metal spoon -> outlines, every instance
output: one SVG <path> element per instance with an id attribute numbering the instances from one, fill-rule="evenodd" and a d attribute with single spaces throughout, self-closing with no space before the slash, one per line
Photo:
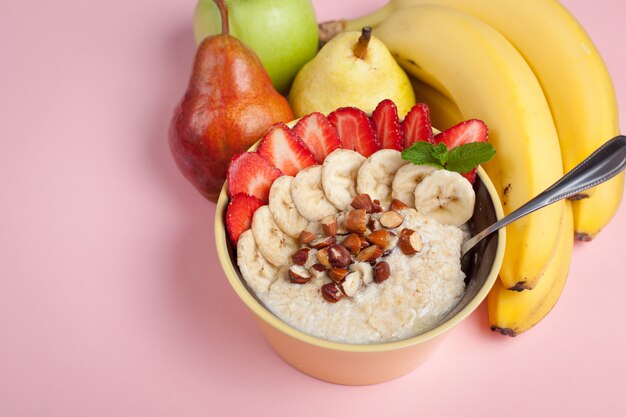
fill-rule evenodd
<path id="1" fill-rule="evenodd" d="M 618 174 L 626 167 L 626 136 L 620 135 L 608 141 L 595 151 L 587 158 L 575 167 L 554 184 L 519 208 L 486 228 L 462 244 L 461 252 L 463 258 L 476 244 L 489 235 L 512 222 L 524 216 L 548 205 L 579 193 L 606 181 Z"/>

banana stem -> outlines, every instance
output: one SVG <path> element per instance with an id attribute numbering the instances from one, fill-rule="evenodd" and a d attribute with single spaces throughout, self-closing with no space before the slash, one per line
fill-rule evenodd
<path id="1" fill-rule="evenodd" d="M 359 37 L 358 41 L 353 48 L 353 52 L 356 57 L 360 59 L 364 59 L 367 55 L 367 51 L 372 32 L 372 28 L 368 26 L 362 28 L 361 36 Z"/>
<path id="2" fill-rule="evenodd" d="M 214 0 L 214 1 L 218 8 L 220 12 L 221 18 L 222 34 L 229 34 L 229 30 L 228 9 L 225 0 Z"/>

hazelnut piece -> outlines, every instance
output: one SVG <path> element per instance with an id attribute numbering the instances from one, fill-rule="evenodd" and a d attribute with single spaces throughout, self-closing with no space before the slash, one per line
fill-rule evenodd
<path id="1" fill-rule="evenodd" d="M 421 251 L 423 246 L 422 239 L 418 233 L 411 229 L 405 228 L 400 233 L 398 240 L 398 245 L 401 251 L 406 255 L 412 255 Z"/>
<path id="2" fill-rule="evenodd" d="M 316 239 L 316 235 L 311 232 L 306 230 L 303 230 L 300 234 L 298 239 L 300 243 L 306 244 L 311 242 Z"/>
<path id="3" fill-rule="evenodd" d="M 403 222 L 403 217 L 398 213 L 394 211 L 387 211 L 382 213 L 379 220 L 381 225 L 386 228 L 391 229 L 399 227 Z"/>
<path id="4" fill-rule="evenodd" d="M 373 262 L 377 260 L 381 256 L 383 251 L 382 248 L 376 245 L 372 245 L 362 250 L 356 257 L 356 261 L 361 262 Z"/>
<path id="5" fill-rule="evenodd" d="M 382 262 L 377 263 L 374 268 L 373 270 L 374 280 L 376 283 L 381 283 L 389 278 L 390 274 L 390 267 L 388 263 L 384 261 L 380 261 Z"/>
<path id="6" fill-rule="evenodd" d="M 390 236 L 390 232 L 384 229 L 380 229 L 369 234 L 367 237 L 370 243 L 380 246 L 382 248 L 386 248 Z"/>
<path id="7" fill-rule="evenodd" d="M 337 235 L 338 225 L 337 219 L 334 215 L 330 215 L 325 217 L 320 221 L 323 231 L 326 236 L 334 236 L 336 233 Z"/>
<path id="8" fill-rule="evenodd" d="M 292 265 L 289 269 L 289 278 L 292 283 L 303 284 L 308 282 L 311 280 L 312 276 L 310 272 L 307 269 L 300 265 Z"/>
<path id="9" fill-rule="evenodd" d="M 312 266 L 309 271 L 314 279 L 318 279 L 326 275 L 326 268 L 322 265 L 318 263 Z"/>
<path id="10" fill-rule="evenodd" d="M 390 210 L 396 211 L 403 210 L 409 208 L 406 204 L 401 201 L 397 199 L 392 199 L 391 203 L 390 204 Z"/>
<path id="11" fill-rule="evenodd" d="M 374 213 L 379 213 L 383 211 L 380 200 L 376 199 L 373 201 L 371 212 Z"/>
<path id="12" fill-rule="evenodd" d="M 302 248 L 295 252 L 292 256 L 292 262 L 297 265 L 304 265 L 307 261 L 309 256 L 310 248 Z"/>
<path id="13" fill-rule="evenodd" d="M 321 286 L 321 292 L 324 299 L 329 302 L 334 303 L 338 302 L 342 299 L 344 295 L 337 284 L 333 283 L 329 283 Z"/>
<path id="14" fill-rule="evenodd" d="M 364 285 L 370 285 L 373 281 L 373 269 L 371 264 L 367 262 L 357 262 L 350 265 L 349 269 L 354 272 L 355 271 L 359 272 L 361 276 L 361 279 Z"/>
<path id="15" fill-rule="evenodd" d="M 373 203 L 369 195 L 367 194 L 357 194 L 352 201 L 351 206 L 355 209 L 364 209 L 367 213 L 371 212 L 372 207 Z"/>
<path id="16" fill-rule="evenodd" d="M 338 283 L 342 281 L 349 272 L 349 270 L 344 268 L 331 268 L 329 273 L 329 277 L 336 283 Z"/>
<path id="17" fill-rule="evenodd" d="M 350 272 L 339 285 L 341 290 L 346 296 L 350 297 L 354 297 L 357 293 L 360 288 L 362 283 L 360 273 L 358 272 Z"/>
<path id="18" fill-rule="evenodd" d="M 361 249 L 361 238 L 355 233 L 351 233 L 346 237 L 342 243 L 343 246 L 352 254 L 356 255 Z"/>
<path id="19" fill-rule="evenodd" d="M 316 249 L 322 249 L 330 246 L 336 243 L 336 237 L 334 236 L 324 236 L 326 237 L 321 237 L 314 240 L 309 243 L 309 245 Z"/>
<path id="20" fill-rule="evenodd" d="M 349 212 L 345 224 L 347 232 L 362 233 L 366 232 L 367 214 L 365 209 L 356 209 Z"/>
<path id="21" fill-rule="evenodd" d="M 342 268 L 348 266 L 352 261 L 350 253 L 344 246 L 337 244 L 328 247 L 328 256 L 330 263 L 333 267 L 338 267 Z"/>
<path id="22" fill-rule="evenodd" d="M 319 263 L 323 266 L 327 268 L 331 266 L 328 252 L 328 248 L 323 248 L 316 253 L 316 257 Z"/>

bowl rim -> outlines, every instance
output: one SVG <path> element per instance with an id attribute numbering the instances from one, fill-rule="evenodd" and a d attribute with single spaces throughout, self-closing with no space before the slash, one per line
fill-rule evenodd
<path id="1" fill-rule="evenodd" d="M 227 241 L 226 227 L 223 220 L 225 211 L 229 200 L 227 193 L 227 182 L 225 182 L 220 193 L 216 208 L 214 229 L 216 249 L 220 263 L 228 281 L 244 304 L 260 319 L 278 331 L 305 343 L 321 348 L 337 351 L 368 353 L 390 351 L 414 346 L 425 342 L 447 332 L 461 322 L 475 310 L 486 297 L 496 280 L 503 260 L 506 236 L 505 228 L 501 228 L 497 233 L 497 246 L 494 261 L 484 284 L 467 305 L 447 320 L 429 331 L 409 338 L 387 342 L 364 344 L 357 344 L 332 341 L 310 335 L 299 330 L 285 322 L 272 313 L 257 300 L 244 285 L 231 261 Z M 485 186 L 492 200 L 498 221 L 504 216 L 502 205 L 494 185 L 482 167 L 478 166 L 478 175 Z"/>

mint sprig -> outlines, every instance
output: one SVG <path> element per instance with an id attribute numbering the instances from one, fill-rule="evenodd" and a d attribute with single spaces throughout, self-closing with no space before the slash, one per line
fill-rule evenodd
<path id="1" fill-rule="evenodd" d="M 443 143 L 435 145 L 429 142 L 421 141 L 415 143 L 408 148 L 402 151 L 402 158 L 411 162 L 417 165 L 429 165 L 460 173 L 466 173 L 481 164 L 487 162 L 492 159 L 496 152 L 494 147 L 490 144 L 485 142 L 474 142 L 461 145 L 450 149 Z"/>

